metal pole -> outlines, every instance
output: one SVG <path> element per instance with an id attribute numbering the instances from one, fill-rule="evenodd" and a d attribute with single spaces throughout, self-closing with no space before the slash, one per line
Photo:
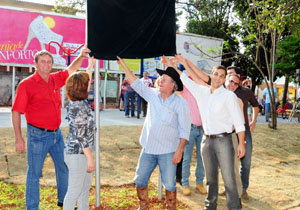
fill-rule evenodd
<path id="1" fill-rule="evenodd" d="M 106 109 L 106 95 L 107 81 L 107 65 L 104 66 L 105 70 L 105 74 L 104 87 L 104 91 L 103 100 L 104 104 L 102 105 L 104 105 L 104 109 Z"/>
<path id="2" fill-rule="evenodd" d="M 124 74 L 120 73 L 120 80 L 119 85 L 120 89 L 119 87 L 120 91 L 121 91 L 121 87 L 123 80 L 123 75 Z M 120 92 L 120 93 L 121 93 L 121 92 Z"/>
<path id="3" fill-rule="evenodd" d="M 158 179 L 158 199 L 161 200 L 162 200 L 162 187 L 161 174 L 159 170 Z"/>
<path id="4" fill-rule="evenodd" d="M 161 174 L 159 169 L 158 180 L 158 199 L 161 200 L 162 200 L 162 187 Z M 163 67 L 164 70 L 166 68 L 164 64 Z"/>
<path id="5" fill-rule="evenodd" d="M 11 97 L 12 104 L 13 106 L 15 95 L 15 66 L 13 66 L 12 77 L 12 99 Z"/>
<path id="6" fill-rule="evenodd" d="M 96 207 L 99 207 L 101 198 L 100 195 L 100 118 L 99 95 L 99 90 L 100 92 L 99 85 L 99 60 L 96 60 L 95 66 L 96 64 L 96 69 L 94 73 L 94 93 L 95 99 L 94 97 L 95 115 L 96 128 L 95 145 L 95 157 L 96 169 L 95 173 L 96 195 Z"/>

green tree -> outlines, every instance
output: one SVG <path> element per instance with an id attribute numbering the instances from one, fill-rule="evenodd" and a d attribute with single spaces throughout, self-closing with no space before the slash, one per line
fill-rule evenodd
<path id="1" fill-rule="evenodd" d="M 53 11 L 59 13 L 66 14 L 75 15 L 78 13 L 83 13 L 83 15 L 86 11 L 86 0 L 55 0 L 55 5 Z"/>
<path id="2" fill-rule="evenodd" d="M 254 0 L 246 0 L 242 1 L 235 1 L 235 10 L 241 22 L 241 34 L 247 35 L 242 37 L 243 41 L 247 41 L 250 45 L 245 45 L 245 53 L 239 56 L 243 56 L 247 54 L 248 59 L 252 62 L 265 80 L 270 95 L 271 103 L 272 122 L 269 126 L 275 130 L 277 127 L 276 113 L 275 98 L 273 88 L 273 81 L 276 71 L 272 74 L 273 53 L 274 47 L 278 44 L 281 39 L 293 30 L 295 25 L 299 24 L 299 0 L 292 1 L 280 0 L 262 0 L 258 1 Z M 266 82 L 268 77 L 270 85 Z M 255 50 L 253 50 L 253 46 L 255 46 Z M 261 59 L 264 59 L 263 63 Z M 276 62 L 277 57 L 275 57 Z M 266 69 L 266 74 L 264 69 Z"/>
<path id="3" fill-rule="evenodd" d="M 300 37 L 290 35 L 286 37 L 278 43 L 277 51 L 276 54 L 278 58 L 277 62 L 275 66 L 286 79 L 284 88 L 284 92 L 283 96 L 282 107 L 286 102 L 286 100 L 288 88 L 288 84 L 290 80 L 294 76 L 296 69 L 300 68 Z"/>
<path id="4" fill-rule="evenodd" d="M 226 66 L 230 66 L 235 59 L 234 52 L 238 52 L 239 48 L 238 44 L 239 44 L 236 34 L 237 34 L 239 29 L 238 25 L 231 21 L 231 10 L 234 0 L 217 1 L 219 0 L 189 0 L 185 2 L 177 2 L 180 4 L 184 5 L 183 8 L 187 13 L 187 18 L 188 20 L 186 28 L 186 32 L 209 36 L 220 38 L 224 39 L 223 49 L 222 64 Z"/>

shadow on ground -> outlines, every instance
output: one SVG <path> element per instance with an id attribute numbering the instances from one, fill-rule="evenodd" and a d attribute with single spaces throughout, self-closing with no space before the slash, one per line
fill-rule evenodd
<path id="1" fill-rule="evenodd" d="M 300 150 L 300 132 L 299 125 L 280 125 L 276 132 L 266 127 L 268 125 L 258 125 L 253 136 L 254 145 L 253 150 L 253 157 L 250 181 L 250 185 L 248 192 L 250 197 L 250 201 L 243 201 L 243 209 L 254 210 L 266 210 L 289 209 L 300 205 L 300 160 L 299 156 Z M 100 133 L 100 175 L 101 185 L 105 185 L 118 186 L 133 183 L 136 166 L 140 152 L 139 137 L 142 127 L 140 126 L 102 126 Z M 20 184 L 24 184 L 26 176 L 26 153 L 19 153 L 15 151 L 13 132 L 12 128 L 0 128 L 1 137 L 0 142 L 0 179 L 9 182 Z M 191 169 L 190 183 L 192 190 L 191 196 L 183 196 L 182 191 L 180 186 L 178 186 L 178 199 L 186 204 L 192 209 L 203 209 L 205 196 L 196 192 L 195 187 L 195 158 L 193 158 Z M 55 178 L 54 167 L 50 156 L 46 158 L 40 185 L 55 185 Z M 219 195 L 218 204 L 218 210 L 226 210 L 226 198 Z M 158 176 L 157 168 L 151 178 L 152 183 L 157 184 Z M 222 180 L 220 177 L 220 190 L 224 188 Z M 67 133 L 67 128 L 62 128 L 65 137 Z M 26 129 L 23 129 L 24 136 L 26 136 Z"/>

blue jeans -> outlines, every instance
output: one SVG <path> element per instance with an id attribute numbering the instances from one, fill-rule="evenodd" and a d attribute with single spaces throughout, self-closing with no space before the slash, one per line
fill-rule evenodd
<path id="1" fill-rule="evenodd" d="M 198 185 L 202 185 L 203 183 L 204 175 L 205 177 L 204 171 L 201 154 L 201 145 L 203 134 L 203 130 L 202 128 L 198 129 L 198 128 L 191 127 L 190 137 L 185 146 L 184 151 L 182 166 L 182 186 L 189 186 L 190 166 L 191 161 L 193 153 L 194 144 L 196 144 L 197 164 L 196 170 L 195 172 L 196 180 L 196 184 Z"/>
<path id="2" fill-rule="evenodd" d="M 68 169 L 64 161 L 64 142 L 62 134 L 60 128 L 55 132 L 50 132 L 42 131 L 30 125 L 27 125 L 27 158 L 28 163 L 26 185 L 26 202 L 27 210 L 38 210 L 40 197 L 39 192 L 39 180 L 42 175 L 42 170 L 45 158 L 48 152 L 53 160 L 55 168 L 57 188 L 58 200 L 59 202 L 63 202 L 65 195 L 67 191 L 68 183 Z"/>
<path id="3" fill-rule="evenodd" d="M 167 191 L 172 191 L 172 192 L 176 190 L 176 184 L 175 180 L 176 174 L 176 166 L 178 165 L 172 163 L 172 158 L 173 160 L 174 153 L 162 154 L 157 155 L 145 153 L 143 149 L 140 155 L 139 160 L 136 171 L 136 176 L 135 174 L 134 182 L 138 188 L 146 187 L 148 184 L 148 182 L 153 171 L 156 167 L 158 164 L 162 179 L 162 183 L 164 187 Z"/>
<path id="4" fill-rule="evenodd" d="M 137 93 L 137 118 L 140 118 L 141 110 L 142 106 L 142 102 L 143 98 L 139 95 Z"/>
<path id="5" fill-rule="evenodd" d="M 131 99 L 131 116 L 134 116 L 135 106 L 135 92 L 132 92 L 128 93 L 127 90 L 124 94 L 124 98 L 125 110 L 125 116 L 129 116 L 129 99 Z"/>
<path id="6" fill-rule="evenodd" d="M 249 180 L 251 164 L 252 150 L 252 138 L 250 130 L 246 129 L 245 134 L 245 145 L 246 151 L 245 155 L 241 160 L 241 164 L 240 173 L 242 181 L 243 189 L 245 190 L 248 188 L 249 184 Z"/>
<path id="7" fill-rule="evenodd" d="M 224 181 L 226 193 L 227 208 L 231 210 L 241 210 L 236 182 L 234 170 L 234 150 L 232 141 L 232 137 L 233 136 L 229 135 L 221 138 L 207 139 L 204 135 L 201 146 L 201 150 L 205 171 L 206 178 L 207 180 L 208 192 L 207 196 L 205 200 L 205 209 L 215 210 L 217 209 L 218 191 L 218 166 L 220 166 L 222 176 Z"/>
<path id="8" fill-rule="evenodd" d="M 270 103 L 266 103 L 265 106 L 265 120 L 268 121 L 268 114 L 270 111 Z"/>

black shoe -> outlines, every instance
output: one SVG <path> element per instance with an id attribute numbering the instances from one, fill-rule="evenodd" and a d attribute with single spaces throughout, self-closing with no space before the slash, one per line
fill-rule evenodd
<path id="1" fill-rule="evenodd" d="M 176 178 L 176 182 L 180 184 L 182 187 L 182 184 L 181 179 Z"/>
<path id="2" fill-rule="evenodd" d="M 58 200 L 57 205 L 57 206 L 62 207 L 63 207 L 63 202 L 59 202 Z"/>

